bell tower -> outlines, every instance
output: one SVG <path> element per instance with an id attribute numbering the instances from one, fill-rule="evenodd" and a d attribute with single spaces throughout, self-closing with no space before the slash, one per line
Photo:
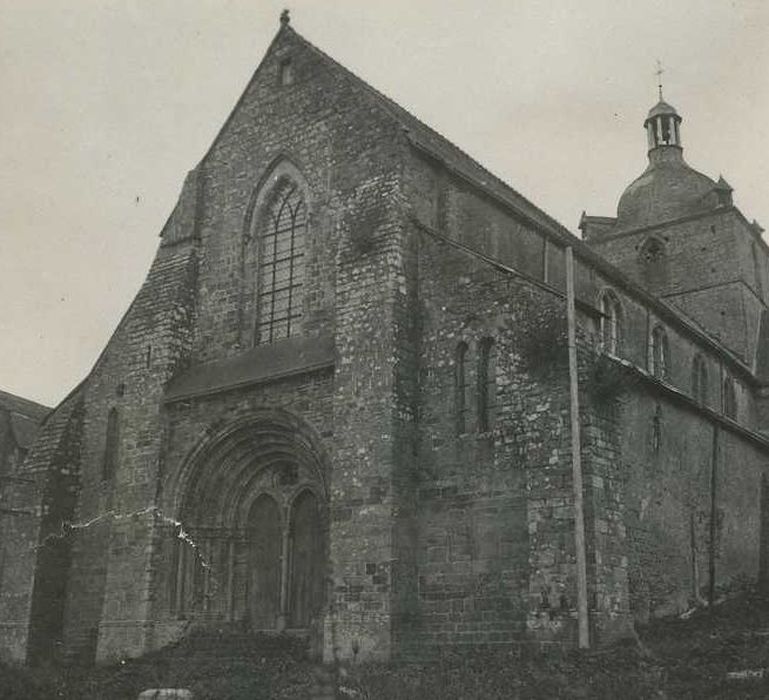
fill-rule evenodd
<path id="1" fill-rule="evenodd" d="M 682 118 L 674 107 L 663 99 L 661 77 L 663 70 L 658 66 L 658 101 L 649 111 L 643 124 L 646 133 L 648 162 L 644 171 L 626 187 L 618 202 L 616 218 L 583 215 L 580 225 L 585 241 L 600 254 L 654 294 L 676 306 L 751 366 L 756 363 L 758 327 L 765 327 L 769 339 L 769 313 L 764 314 L 769 298 L 769 251 L 756 225 L 750 223 L 734 205 L 731 187 L 722 176 L 717 181 L 695 170 L 684 160 L 681 133 Z"/>

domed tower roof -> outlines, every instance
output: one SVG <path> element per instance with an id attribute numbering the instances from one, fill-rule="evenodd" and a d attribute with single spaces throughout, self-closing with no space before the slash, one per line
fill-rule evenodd
<path id="1" fill-rule="evenodd" d="M 680 123 L 680 118 L 675 108 L 663 100 L 661 98 L 658 103 L 653 107 L 650 110 L 647 116 L 647 120 L 652 119 L 657 116 L 664 115 L 672 115 L 678 117 Z"/>
<path id="2" fill-rule="evenodd" d="M 663 100 L 660 94 L 660 100 L 649 112 L 643 126 L 647 131 L 649 165 L 643 173 L 626 188 L 618 203 L 617 220 L 618 229 L 634 229 L 683 217 L 714 208 L 724 203 L 713 180 L 690 167 L 683 158 L 680 129 L 682 119 L 674 107 Z"/>

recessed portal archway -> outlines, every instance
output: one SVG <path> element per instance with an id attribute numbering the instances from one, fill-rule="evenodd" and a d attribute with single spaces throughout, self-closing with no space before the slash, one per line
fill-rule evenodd
<path id="1" fill-rule="evenodd" d="M 172 505 L 186 537 L 177 538 L 169 585 L 169 605 L 172 615 L 186 619 L 241 622 L 253 630 L 318 629 L 325 599 L 328 519 L 325 460 L 314 433 L 305 423 L 283 411 L 265 411 L 234 423 L 204 440 L 192 453 L 167 490 L 174 500 Z"/>

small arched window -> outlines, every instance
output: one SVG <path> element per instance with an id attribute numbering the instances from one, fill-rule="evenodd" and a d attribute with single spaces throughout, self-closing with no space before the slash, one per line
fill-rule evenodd
<path id="1" fill-rule="evenodd" d="M 455 414 L 455 423 L 456 433 L 461 435 L 467 431 L 468 398 L 467 361 L 468 345 L 464 342 L 460 342 L 455 349 L 455 365 L 454 388 Z"/>
<path id="2" fill-rule="evenodd" d="M 664 329 L 661 325 L 656 325 L 652 331 L 650 344 L 649 361 L 649 370 L 652 375 L 660 379 L 667 379 L 669 370 L 669 345 L 667 335 Z"/>
<path id="3" fill-rule="evenodd" d="M 704 405 L 707 404 L 709 395 L 709 387 L 707 367 L 704 357 L 698 353 L 694 358 L 692 365 L 692 395 L 697 402 Z"/>
<path id="4" fill-rule="evenodd" d="M 262 219 L 262 229 L 259 244 L 257 322 L 256 343 L 262 344 L 299 334 L 302 314 L 304 270 L 304 253 L 307 224 L 307 210 L 301 189 L 292 180 L 282 179 L 277 186 L 266 214 Z"/>
<path id="5" fill-rule="evenodd" d="M 119 418 L 117 409 L 113 407 L 110 410 L 107 417 L 107 422 L 104 453 L 102 467 L 102 480 L 106 481 L 112 479 L 117 470 L 119 446 Z"/>
<path id="6" fill-rule="evenodd" d="M 606 352 L 613 355 L 618 355 L 621 347 L 621 307 L 619 301 L 614 293 L 610 290 L 607 290 L 602 294 L 600 302 L 601 320 L 600 324 L 602 349 Z"/>
<path id="7" fill-rule="evenodd" d="M 478 430 L 483 433 L 488 432 L 494 428 L 496 416 L 496 350 L 494 340 L 488 337 L 482 339 L 479 344 L 479 358 L 477 379 L 478 411 Z"/>
<path id="8" fill-rule="evenodd" d="M 726 416 L 733 419 L 736 419 L 737 410 L 734 380 L 729 376 L 724 377 L 723 390 L 723 411 Z"/>

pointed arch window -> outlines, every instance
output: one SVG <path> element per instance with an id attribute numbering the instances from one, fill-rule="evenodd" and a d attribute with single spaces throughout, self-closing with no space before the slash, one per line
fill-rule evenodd
<path id="1" fill-rule="evenodd" d="M 652 331 L 651 337 L 649 357 L 649 370 L 652 375 L 659 379 L 667 379 L 669 370 L 669 346 L 667 334 L 661 325 L 656 325 Z"/>
<path id="2" fill-rule="evenodd" d="M 102 467 L 102 480 L 107 481 L 113 478 L 117 470 L 119 445 L 119 418 L 117 409 L 113 407 L 109 412 L 107 418 L 105 445 Z"/>
<path id="3" fill-rule="evenodd" d="M 732 419 L 736 419 L 737 410 L 736 403 L 736 398 L 734 381 L 730 376 L 726 376 L 723 385 L 723 411 L 726 416 Z"/>
<path id="4" fill-rule="evenodd" d="M 610 290 L 606 290 L 602 295 L 600 300 L 601 320 L 600 324 L 602 349 L 606 352 L 613 355 L 618 355 L 620 350 L 622 330 L 622 316 L 621 307 L 618 299 L 614 293 Z"/>
<path id="5" fill-rule="evenodd" d="M 291 180 L 283 180 L 277 187 L 266 215 L 262 220 L 263 229 L 259 240 L 258 288 L 256 343 L 262 344 L 299 334 L 301 326 L 303 296 L 305 240 L 307 229 L 307 209 L 301 189 Z"/>
<path id="6" fill-rule="evenodd" d="M 493 338 L 483 338 L 479 344 L 479 358 L 477 379 L 478 385 L 477 389 L 478 401 L 478 432 L 488 432 L 494 428 L 496 416 L 496 348 Z"/>
<path id="7" fill-rule="evenodd" d="M 704 405 L 708 403 L 709 389 L 707 366 L 704 357 L 698 353 L 694 358 L 692 365 L 692 395 L 697 402 Z"/>
<path id="8" fill-rule="evenodd" d="M 455 406 L 455 424 L 456 432 L 459 436 L 467 431 L 468 417 L 468 398 L 467 363 L 468 345 L 464 342 L 460 342 L 455 349 L 455 371 L 454 384 Z"/>

